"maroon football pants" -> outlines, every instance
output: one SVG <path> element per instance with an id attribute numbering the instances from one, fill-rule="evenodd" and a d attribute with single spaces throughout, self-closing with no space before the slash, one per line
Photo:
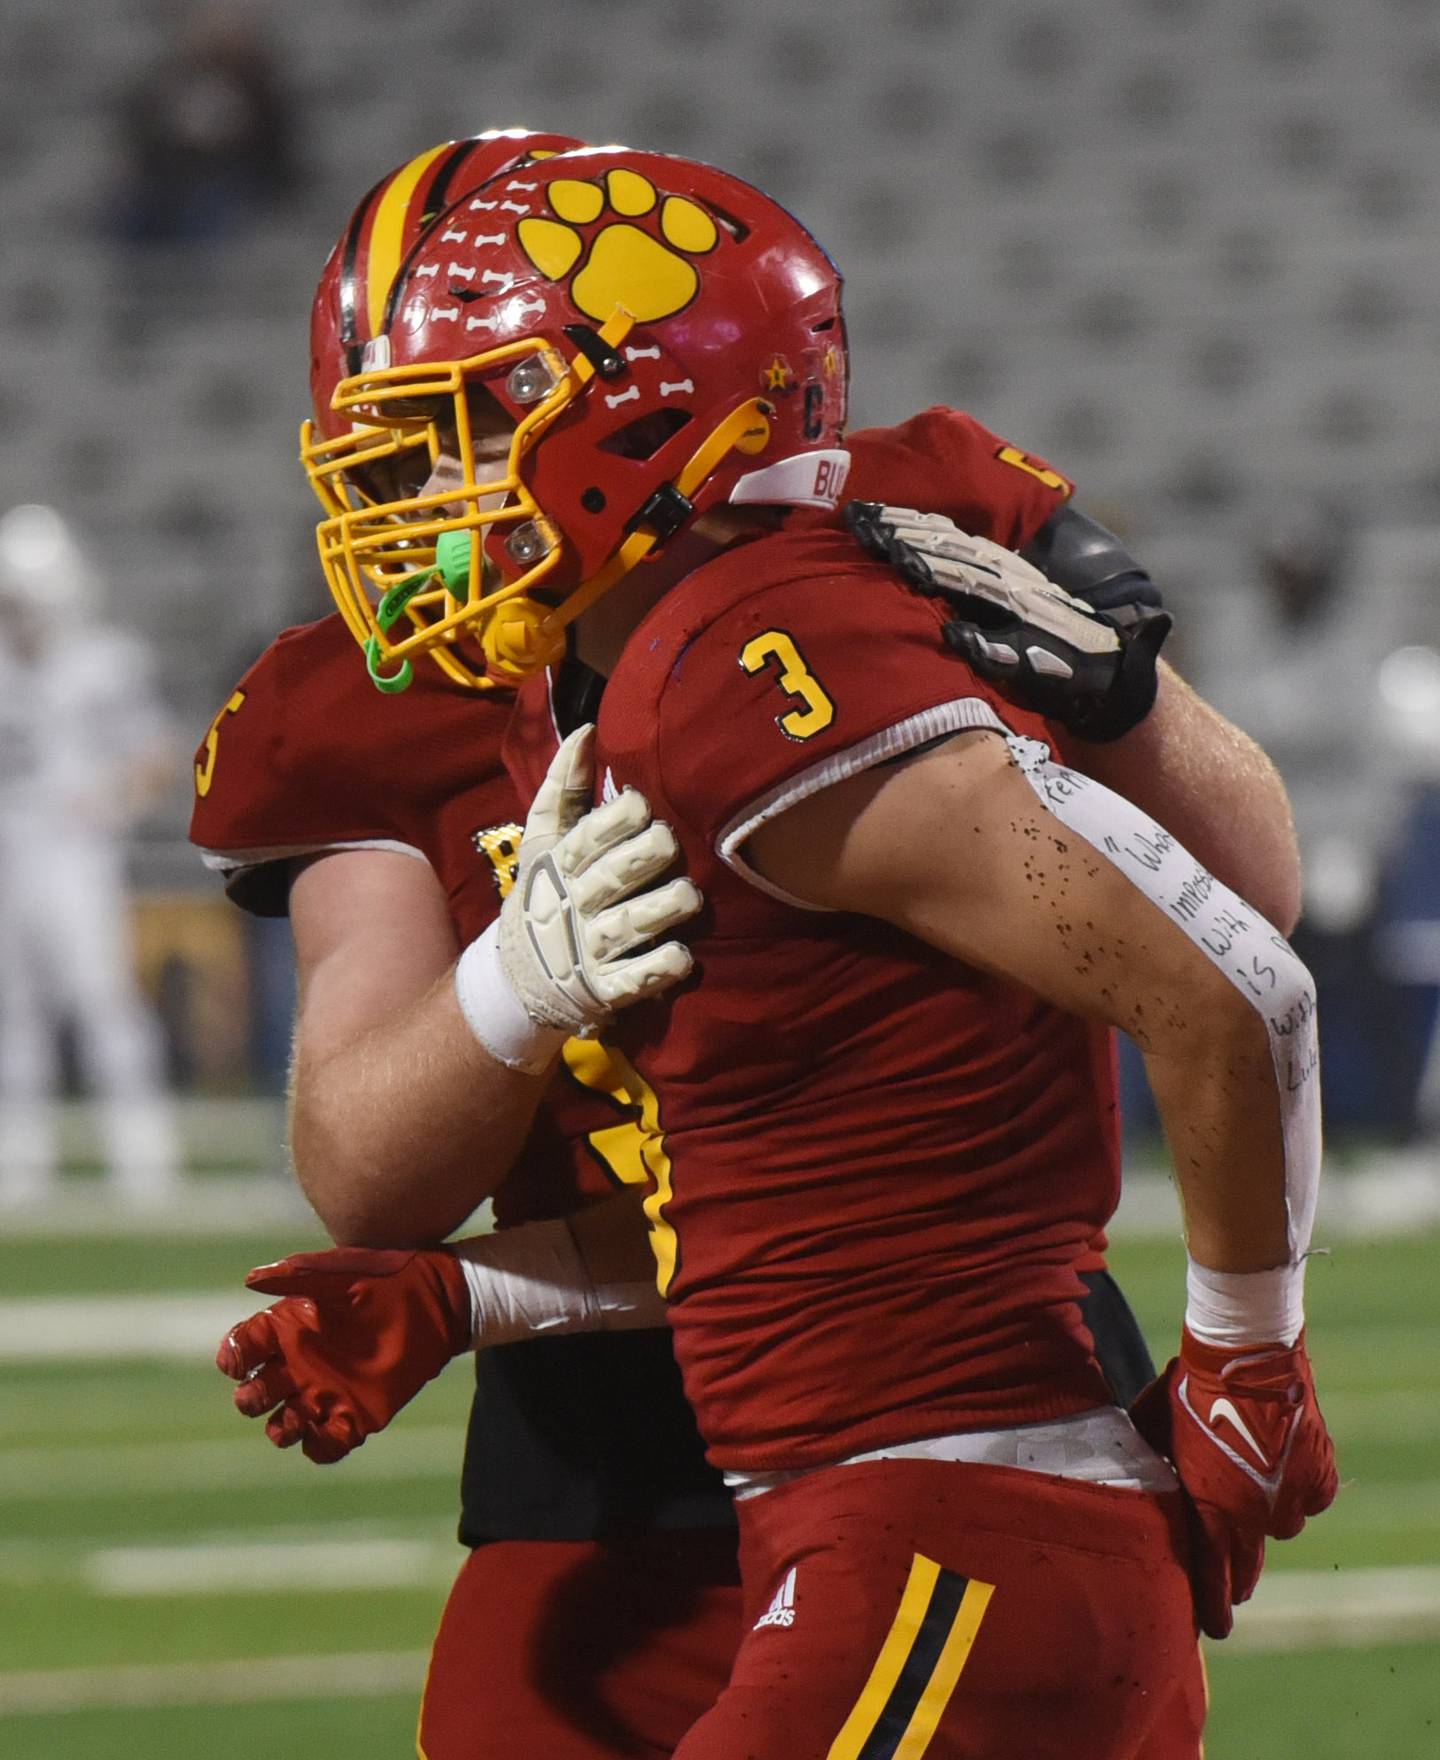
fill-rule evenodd
<path id="1" fill-rule="evenodd" d="M 1197 1760 L 1204 1693 L 1186 1561 L 1185 1527 L 1178 1496 L 1152 1496 L 1004 1468 L 904 1460 L 823 1469 L 740 1504 L 745 1633 L 728 1687 L 677 1750 L 679 1760 L 1018 1760 Z"/>
<path id="2" fill-rule="evenodd" d="M 694 1530 L 639 1535 L 605 1542 L 503 1541 L 480 1546 L 466 1560 L 452 1589 L 435 1641 L 422 1706 L 418 1749 L 425 1760 L 664 1760 L 724 1688 L 739 1640 L 741 1600 L 733 1530 Z"/>

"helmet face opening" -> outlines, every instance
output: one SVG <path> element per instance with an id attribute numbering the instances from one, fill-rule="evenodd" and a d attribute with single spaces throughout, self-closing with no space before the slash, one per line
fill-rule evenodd
<path id="1" fill-rule="evenodd" d="M 324 267 L 313 304 L 311 326 L 311 382 L 313 417 L 301 427 L 301 463 L 322 510 L 321 549 L 335 540 L 324 529 L 349 512 L 415 500 L 433 475 L 445 441 L 410 411 L 391 428 L 333 402 L 339 382 L 388 361 L 387 318 L 404 263 L 440 213 L 496 177 L 581 146 L 574 137 L 508 127 L 440 143 L 382 176 L 359 203 Z M 349 628 L 363 648 L 375 633 L 372 613 L 395 582 L 388 574 L 366 577 L 360 590 L 366 609 L 362 615 L 353 602 L 354 580 L 347 576 L 344 594 L 335 592 L 337 578 L 326 565 L 326 579 Z M 455 645 L 443 640 L 432 656 L 451 680 L 487 689 L 484 664 L 473 664 Z M 416 594 L 415 618 L 444 614 L 444 591 Z M 417 558 L 426 546 L 415 544 Z"/>
<path id="2" fill-rule="evenodd" d="M 520 342 L 436 367 L 422 365 L 380 369 L 342 380 L 334 395 L 335 408 L 361 422 L 344 443 L 320 443 L 316 468 L 330 512 L 316 528 L 320 557 L 332 595 L 373 663 L 393 676 L 409 657 L 475 635 L 497 608 L 537 586 L 560 560 L 561 539 L 524 483 L 521 460 L 579 390 L 566 361 L 541 340 Z M 503 382 L 508 399 L 526 410 L 518 420 L 488 387 Z"/>
<path id="3" fill-rule="evenodd" d="M 416 653 L 463 665 L 465 638 L 479 643 L 490 672 L 514 679 L 563 652 L 565 625 L 695 517 L 724 502 L 833 507 L 843 487 L 846 366 L 838 271 L 802 226 L 761 192 L 707 165 L 609 147 L 580 150 L 501 174 L 433 219 L 411 249 L 388 297 L 384 327 L 332 391 L 330 432 L 307 431 L 301 448 L 324 513 L 317 535 L 327 581 L 378 682 L 395 687 Z"/>

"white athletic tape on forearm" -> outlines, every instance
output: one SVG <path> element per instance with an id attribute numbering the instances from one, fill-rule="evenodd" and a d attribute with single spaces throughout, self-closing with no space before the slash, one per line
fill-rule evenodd
<path id="1" fill-rule="evenodd" d="M 1310 1243 L 1318 1194 L 1321 1148 L 1315 991 L 1309 972 L 1277 930 L 1194 859 L 1175 838 L 1134 805 L 1101 784 L 1054 761 L 1044 743 L 1008 734 L 1006 742 L 1038 797 L 1051 813 L 1095 848 L 1175 922 L 1229 980 L 1265 1022 L 1278 1092 L 1285 1164 L 1289 1264 L 1298 1270 Z"/>
<path id="2" fill-rule="evenodd" d="M 462 1013 L 474 1036 L 492 1056 L 510 1068 L 537 1075 L 549 1069 L 570 1031 L 536 1023 L 520 1001 L 504 969 L 499 950 L 500 923 L 498 919 L 461 954 L 455 970 L 455 990 Z"/>
<path id="3" fill-rule="evenodd" d="M 655 1327 L 665 1324 L 665 1306 L 652 1279 L 632 1284 L 594 1284 L 564 1218 L 529 1224 L 456 1243 L 455 1248 L 470 1294 L 473 1343 L 476 1349 L 542 1336 Z"/>
<path id="4" fill-rule="evenodd" d="M 1187 1295 L 1186 1324 L 1190 1332 L 1204 1343 L 1230 1348 L 1267 1343 L 1293 1344 L 1304 1327 L 1304 1262 L 1251 1273 L 1225 1273 L 1187 1261 Z"/>

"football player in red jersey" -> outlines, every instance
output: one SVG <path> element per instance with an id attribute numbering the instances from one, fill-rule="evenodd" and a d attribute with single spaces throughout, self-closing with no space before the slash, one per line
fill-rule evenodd
<path id="1" fill-rule="evenodd" d="M 407 1035 L 405 1016 L 434 1003 L 461 948 L 493 921 L 514 870 L 522 813 L 499 756 L 509 694 L 476 687 L 482 667 L 422 665 L 404 696 L 377 695 L 339 613 L 280 636 L 226 699 L 196 753 L 193 837 L 244 909 L 291 918 L 301 987 L 294 1078 L 297 1170 L 337 1241 L 414 1244 L 442 1239 L 487 1195 L 474 1147 L 488 1142 L 486 1110 L 467 1092 L 474 1060 L 462 1020 Z M 606 1330 L 481 1353 L 463 1473 L 460 1540 L 471 1549 L 445 1610 L 428 1674 L 421 1736 L 428 1760 L 499 1760 L 521 1750 L 573 1760 L 665 1755 L 723 1685 L 740 1633 L 732 1500 L 704 1458 L 664 1329 L 613 1332 L 625 1273 L 596 1299 Z M 349 418 L 334 420 L 329 394 L 379 332 L 401 261 L 432 219 L 501 171 L 575 144 L 565 137 L 513 130 L 437 146 L 382 177 L 359 204 L 321 276 L 311 327 L 317 424 L 304 443 L 312 478 L 323 491 L 345 469 L 377 495 L 395 477 L 357 457 Z M 560 1119 L 605 1073 L 590 1047 L 576 1046 L 496 1206 L 502 1239 L 538 1237 L 521 1271 L 580 1281 L 589 1225 L 562 1219 L 636 1177 L 633 1127 L 587 1142 L 585 1131 L 614 1124 L 605 1098 L 573 1128 Z M 422 1360 L 421 1319 L 435 1317 L 419 1293 L 408 1307 L 407 1373 Z M 654 1291 L 642 1236 L 635 1263 Z"/>
<path id="2" fill-rule="evenodd" d="M 421 672 L 416 689 L 395 705 L 381 704 L 363 685 L 334 619 L 282 639 L 225 707 L 203 749 L 197 771 L 196 838 L 217 848 L 217 863 L 232 874 L 236 893 L 257 908 L 284 908 L 285 880 L 311 851 L 345 852 L 343 859 L 317 861 L 297 888 L 296 928 L 306 977 L 318 971 L 320 983 L 307 982 L 301 1046 L 322 1049 L 377 1004 L 388 1012 L 399 976 L 374 942 L 374 921 L 408 919 L 403 971 L 421 994 L 444 972 L 462 940 L 496 907 L 507 861 L 513 859 L 516 827 L 502 816 L 515 810 L 482 764 L 497 699 L 459 688 L 467 678 L 460 655 L 441 650 L 455 684 Z M 922 500 L 927 481 L 936 492 L 927 498 L 951 506 L 965 523 L 1015 542 L 1030 539 L 1097 599 L 1110 587 L 1112 604 L 1146 598 L 1149 586 L 1115 549 L 1113 540 L 1063 506 L 1070 487 L 1043 463 L 1008 447 L 956 412 L 932 411 L 901 429 L 856 436 L 857 479 L 869 492 Z M 1132 788 L 1153 786 L 1166 736 L 1193 763 L 1199 734 L 1226 767 L 1214 796 L 1235 795 L 1247 810 L 1238 818 L 1207 791 L 1191 810 L 1201 822 L 1190 834 L 1223 866 L 1227 858 L 1220 834 L 1233 836 L 1236 855 L 1252 858 L 1241 882 L 1248 888 L 1279 890 L 1282 910 L 1287 852 L 1264 820 L 1273 805 L 1273 778 L 1255 752 L 1209 717 L 1178 738 L 1176 725 L 1206 714 L 1171 677 L 1159 712 L 1117 746 L 1090 748 L 1092 768 L 1108 764 L 1146 774 L 1129 778 Z M 415 160 L 395 178 L 414 178 L 402 197 L 391 179 L 366 199 L 323 281 L 317 311 L 317 407 L 323 416 L 330 391 L 345 366 L 358 364 L 372 311 L 383 313 L 392 290 L 365 255 L 377 210 L 387 201 L 396 238 L 405 236 L 396 216 L 420 212 L 446 164 L 459 164 L 463 144 Z M 534 1426 L 497 1421 L 517 1401 L 492 1396 L 478 1408 L 487 1419 L 472 1434 L 472 1450 L 483 1455 L 475 1472 L 467 1472 L 466 1539 L 494 1537 L 496 1506 L 535 1543 L 521 1572 L 528 1587 L 543 1590 L 525 1598 L 526 1610 L 544 1606 L 542 1556 L 575 1581 L 581 1561 L 592 1578 L 595 1560 L 583 1544 L 540 1545 L 552 1531 L 538 1493 L 527 1511 L 522 1489 L 534 1479 Z M 398 1218 L 389 1191 L 374 1189 L 385 1177 L 385 1155 L 370 1152 L 377 1180 L 342 1188 L 341 1201 L 370 1208 L 359 1222 L 321 1206 L 338 1234 L 361 1238 L 433 1238 L 466 1211 L 480 1193 L 468 1168 L 463 1190 L 429 1178 L 435 1162 L 427 1161 L 425 1189 L 403 1194 Z M 640 1340 L 555 1341 L 580 1372 L 561 1380 L 544 1370 L 550 1345 L 494 1354 L 494 1361 L 514 1360 L 501 1388 L 517 1377 L 536 1405 L 541 1391 L 552 1408 L 561 1391 L 572 1407 L 597 1361 L 577 1354 L 593 1344 L 630 1346 Z M 589 1439 L 606 1431 L 605 1465 L 616 1467 L 615 1439 L 634 1415 L 654 1409 L 656 1375 L 641 1370 L 659 1363 L 631 1352 L 625 1367 L 635 1397 L 614 1406 L 614 1379 L 622 1360 L 613 1354 L 604 1361 L 612 1404 L 601 1422 L 599 1399 L 587 1401 L 581 1432 Z M 584 1190 L 566 1189 L 561 1157 L 549 1143 L 550 1155 L 536 1156 L 527 1178 L 508 1182 L 501 1196 L 507 1220 L 555 1212 L 545 1206 L 575 1202 Z M 412 1101 L 411 1141 L 446 1113 L 423 1102 L 423 1084 L 407 1083 L 396 1093 L 375 1093 L 398 1123 Z M 311 455 L 322 477 L 345 470 L 357 456 L 357 440 L 343 427 L 312 442 Z M 587 1164 L 608 1151 L 612 1170 L 622 1161 L 616 1140 L 636 1131 L 603 1111 L 586 1134 Z M 368 729 L 389 754 L 414 741 L 452 761 L 425 766 L 425 773 L 370 758 L 364 738 Z M 473 1608 L 505 1592 L 496 1575 L 510 1549 L 504 1543 L 484 1549 L 484 1573 L 467 1568 Z M 678 1457 L 668 1445 L 658 1450 L 671 1477 L 672 1503 L 687 1501 L 692 1513 L 702 1505 L 703 1474 L 675 1473 Z M 476 1653 L 491 1656 L 514 1645 L 524 1618 L 511 1598 L 502 1632 L 493 1626 L 476 1633 Z M 645 1558 L 624 1561 L 644 1601 L 657 1616 L 676 1596 L 647 1575 Z M 466 1661 L 445 1638 L 460 1618 L 453 1602 L 431 1679 L 428 1712 L 446 1675 L 441 1659 Z M 656 1651 L 649 1664 L 666 1675 L 678 1729 L 690 1720 L 684 1711 L 677 1674 Z M 336 361 L 347 305 L 339 265 L 350 263 L 350 359 Z M 447 1671 L 483 1700 L 486 1683 L 462 1666 Z M 694 1570 L 695 1559 L 670 1546 L 671 1578 Z M 230 780 L 212 799 L 209 791 L 220 751 Z M 1252 816 L 1264 835 L 1254 840 L 1234 833 Z M 301 1159 L 301 1171 L 335 1157 L 319 1150 Z M 354 1065 L 352 1044 L 335 1066 L 341 1079 Z M 449 893 L 444 926 L 429 906 Z M 453 215 L 442 229 L 454 245 L 461 222 Z M 372 484 L 397 462 L 375 465 Z M 1254 852 L 1261 851 L 1272 871 L 1254 866 Z M 510 1475 L 495 1471 L 509 1450 Z M 505 199 L 521 203 L 526 192 L 517 189 Z M 388 1042 L 377 1040 L 375 1049 L 389 1056 Z M 1106 1293 L 1099 1288 L 1091 1296 L 1091 1309 Z M 367 462 L 360 457 L 354 475 L 363 476 Z M 611 1473 L 612 1498 L 622 1474 Z M 244 719 L 232 720 L 242 705 L 249 705 Z M 1106 1358 L 1114 1374 L 1114 1342 Z M 413 858 L 427 856 L 433 873 Z M 356 1146 L 371 1139 L 357 1132 Z M 483 211 L 501 207 L 497 197 Z M 450 1165 L 442 1151 L 440 1171 Z"/>
<path id="3" fill-rule="evenodd" d="M 1145 1047 L 1177 1157 L 1192 1253 L 1185 1346 L 1147 1414 L 1205 1515 L 1195 1575 L 1247 1594 L 1263 1533 L 1286 1535 L 1329 1499 L 1334 1484 L 1300 1339 L 1300 1276 L 1318 1164 L 1311 991 L 1285 943 L 1141 812 L 1054 758 L 1065 733 L 1019 708 L 983 674 L 1088 678 L 1072 719 L 1083 732 L 1119 735 L 1149 706 L 1130 663 L 1139 639 L 1088 619 L 1002 553 L 959 542 L 943 556 L 974 604 L 1005 608 L 980 634 L 962 631 L 896 519 L 863 522 L 908 585 L 822 516 L 841 486 L 844 354 L 834 270 L 794 221 L 733 178 L 670 159 L 602 152 L 564 156 L 482 271 L 503 284 L 483 350 L 460 359 L 434 333 L 433 255 L 412 256 L 388 360 L 340 386 L 335 400 L 398 435 L 439 428 L 429 399 L 451 400 L 458 476 L 340 518 L 333 536 L 364 610 L 364 568 L 391 577 L 369 638 L 380 663 L 478 626 L 494 656 L 520 671 L 574 621 L 580 656 L 611 676 L 592 778 L 586 729 L 555 745 L 556 698 L 532 689 L 513 728 L 515 765 L 536 797 L 515 890 L 455 974 L 460 1012 L 492 1059 L 487 1104 L 526 1118 L 567 1033 L 605 1028 L 650 1119 L 648 1215 L 689 1390 L 717 1460 L 739 1483 L 751 1629 L 723 1698 L 682 1743 L 681 1754 L 780 1753 L 1011 1752 L 1023 1704 L 1040 1694 L 1055 1715 L 1025 1736 L 1030 1752 L 1136 1753 L 1194 1636 L 1176 1499 L 1162 1463 L 1114 1413 L 1078 1319 L 1079 1268 L 1114 1199 L 1115 1144 L 1101 1023 L 1126 1026 Z M 593 909 L 614 896 L 613 840 L 654 840 L 647 797 L 674 819 L 686 865 L 707 891 L 699 976 L 658 1005 L 616 1013 L 612 953 L 683 913 Z M 387 648 L 387 619 L 439 572 L 446 614 Z M 787 354 L 797 383 L 788 403 L 749 388 Z M 673 983 L 688 963 L 667 943 L 647 971 Z M 503 475 L 476 465 L 488 442 L 506 455 Z M 821 516 L 777 519 L 771 509 L 809 503 Z"/>

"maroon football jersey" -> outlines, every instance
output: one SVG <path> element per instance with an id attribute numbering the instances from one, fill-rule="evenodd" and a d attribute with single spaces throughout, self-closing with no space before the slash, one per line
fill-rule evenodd
<path id="1" fill-rule="evenodd" d="M 381 697 L 369 681 L 353 638 L 337 614 L 279 636 L 219 711 L 195 757 L 196 797 L 190 833 L 237 903 L 259 914 L 285 914 L 289 860 L 343 846 L 399 848 L 428 861 L 445 890 L 459 940 L 470 941 L 490 923 L 512 878 L 523 813 L 500 760 L 500 743 L 512 699 L 505 690 L 484 694 L 454 683 L 423 661 L 408 691 Z M 1013 546 L 1025 542 L 1070 493 L 1070 484 L 1043 461 L 1021 452 L 962 412 L 935 407 L 894 428 L 862 430 L 852 437 L 851 495 L 944 511 L 963 528 Z M 579 1203 L 646 1177 L 643 1103 L 598 1046 L 576 1041 L 569 1046 L 548 1106 L 538 1117 L 522 1176 L 508 1179 L 496 1203 L 502 1224 L 563 1214 Z"/>
<path id="2" fill-rule="evenodd" d="M 492 921 L 513 878 L 523 815 L 499 753 L 512 699 L 509 692 L 482 693 L 450 681 L 432 664 L 418 666 L 408 691 L 382 698 L 369 681 L 353 638 L 337 614 L 282 634 L 248 672 L 219 712 L 195 755 L 196 796 L 189 834 L 240 905 L 258 914 L 286 914 L 289 862 L 309 854 L 350 847 L 400 850 L 428 862 L 444 889 L 458 938 L 469 942 Z M 496 1195 L 496 1213 L 501 1225 L 561 1215 L 615 1189 L 620 1175 L 588 1143 L 587 1132 L 616 1124 L 608 1107 L 567 1073 L 537 1118 L 522 1165 Z M 598 1050 L 576 1043 L 566 1057 L 586 1074 L 596 1067 Z M 632 1127 L 611 1158 L 617 1163 L 635 1132 Z M 403 935 L 403 924 L 382 930 Z"/>
<path id="3" fill-rule="evenodd" d="M 943 603 L 908 590 L 833 521 L 785 531 L 727 552 L 671 590 L 632 637 L 606 691 L 598 725 L 597 792 L 637 786 L 675 831 L 707 907 L 686 938 L 698 961 L 695 976 L 664 1000 L 624 1012 L 606 1037 L 649 1117 L 652 1233 L 688 1392 L 717 1465 L 754 1470 L 802 1467 L 903 1438 L 1056 1418 L 1109 1400 L 1076 1308 L 1092 1243 L 1119 1195 L 1117 1116 L 1110 1035 L 873 919 L 798 908 L 744 867 L 746 832 L 797 797 L 957 729 L 1000 723 L 1057 744 L 1055 730 L 1001 700 L 942 643 Z M 522 690 L 506 746 L 523 794 L 534 787 L 555 745 L 544 680 Z"/>
<path id="4" fill-rule="evenodd" d="M 397 848 L 429 863 L 445 891 L 458 936 L 469 941 L 493 920 L 513 869 L 523 815 L 498 755 L 511 704 L 509 692 L 482 693 L 451 682 L 429 662 L 417 668 L 409 691 L 381 698 L 367 677 L 356 643 L 337 613 L 281 634 L 247 673 L 212 724 L 195 757 L 196 795 L 189 835 L 239 903 L 261 914 L 284 914 L 283 873 L 277 864 L 321 850 L 351 847 Z"/>
<path id="5" fill-rule="evenodd" d="M 989 431 L 967 413 L 936 405 L 894 427 L 859 430 L 847 439 L 852 459 L 846 497 L 886 502 L 946 514 L 963 530 L 1015 549 L 1021 548 L 1073 493 L 1073 484 L 1036 455 L 1026 453 Z"/>

